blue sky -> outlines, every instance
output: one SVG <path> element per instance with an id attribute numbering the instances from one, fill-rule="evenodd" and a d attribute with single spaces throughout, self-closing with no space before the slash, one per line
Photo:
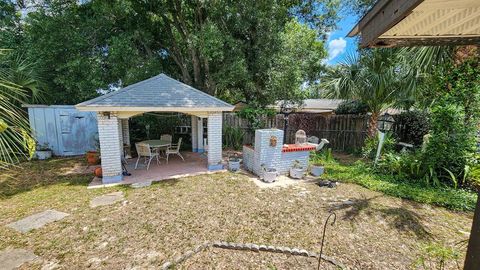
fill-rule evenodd
<path id="1" fill-rule="evenodd" d="M 346 36 L 350 30 L 354 27 L 358 20 L 355 16 L 347 14 L 340 15 L 343 17 L 338 24 L 338 28 L 330 34 L 327 43 L 327 47 L 329 55 L 327 61 L 327 65 L 334 65 L 340 62 L 350 53 L 355 53 L 357 48 L 357 42 L 356 38 L 347 38 Z"/>

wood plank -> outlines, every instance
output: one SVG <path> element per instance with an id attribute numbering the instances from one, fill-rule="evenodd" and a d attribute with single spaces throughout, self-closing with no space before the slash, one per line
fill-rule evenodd
<path id="1" fill-rule="evenodd" d="M 387 31 L 398 23 L 411 13 L 413 9 L 417 7 L 423 0 L 397 0 L 395 1 L 391 1 L 382 8 L 365 26 L 360 28 L 362 36 L 361 41 L 361 46 L 364 47 L 371 46 L 376 43 L 376 39 L 381 35 Z"/>

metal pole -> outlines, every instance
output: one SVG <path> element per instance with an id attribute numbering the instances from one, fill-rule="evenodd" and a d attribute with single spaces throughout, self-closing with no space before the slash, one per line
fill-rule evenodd
<path id="1" fill-rule="evenodd" d="M 385 135 L 385 133 L 379 131 L 378 134 L 379 138 L 379 142 L 375 159 L 374 164 L 376 165 L 380 157 L 382 148 L 384 143 Z"/>

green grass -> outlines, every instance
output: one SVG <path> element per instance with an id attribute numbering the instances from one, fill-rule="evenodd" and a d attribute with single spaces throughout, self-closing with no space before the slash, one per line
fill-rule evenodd
<path id="1" fill-rule="evenodd" d="M 422 203 L 426 203 L 445 207 L 449 209 L 457 210 L 470 211 L 474 211 L 477 198 L 476 193 L 460 189 L 455 189 L 448 187 L 439 187 L 427 186 L 423 184 L 407 181 L 400 181 L 391 176 L 376 174 L 366 165 L 360 161 L 350 165 L 344 165 L 337 163 L 330 163 L 326 165 L 326 169 L 327 173 L 322 176 L 322 178 L 342 182 L 358 184 L 371 190 L 378 191 L 388 195 L 411 200 Z"/>

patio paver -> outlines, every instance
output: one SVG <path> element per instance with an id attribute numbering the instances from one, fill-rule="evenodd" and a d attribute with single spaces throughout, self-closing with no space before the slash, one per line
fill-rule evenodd
<path id="1" fill-rule="evenodd" d="M 24 263 L 32 261 L 38 258 L 33 252 L 28 250 L 22 249 L 5 249 L 7 250 L 0 251 L 0 268 L 4 270 L 12 270 L 17 268 L 24 264 Z"/>
<path id="2" fill-rule="evenodd" d="M 70 214 L 54 210 L 49 209 L 49 210 L 44 211 L 27 217 L 12 223 L 5 225 L 20 232 L 25 233 L 31 230 L 40 228 L 49 223 L 60 220 L 64 218 Z"/>
<path id="3" fill-rule="evenodd" d="M 226 170 L 209 171 L 207 167 L 207 156 L 201 153 L 181 152 L 185 159 L 184 161 L 178 157 L 171 156 L 168 165 L 164 159 L 160 159 L 160 165 L 155 164 L 151 164 L 149 170 L 146 170 L 146 166 L 143 164 L 143 160 L 139 163 L 138 168 L 134 169 L 136 161 L 136 158 L 129 159 L 126 167 L 131 175 L 129 176 L 125 176 L 121 182 L 108 184 L 103 184 L 101 178 L 94 177 L 93 181 L 89 184 L 88 189 L 123 185 L 129 185 L 137 183 L 156 182 L 168 179 L 175 179 L 206 174 L 210 174 L 222 172 Z"/>
<path id="4" fill-rule="evenodd" d="M 96 197 L 92 199 L 90 203 L 90 207 L 94 208 L 100 206 L 111 205 L 118 202 L 123 200 L 124 199 L 124 195 L 123 192 L 119 191 L 120 192 L 115 192 Z"/>

